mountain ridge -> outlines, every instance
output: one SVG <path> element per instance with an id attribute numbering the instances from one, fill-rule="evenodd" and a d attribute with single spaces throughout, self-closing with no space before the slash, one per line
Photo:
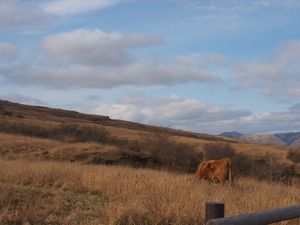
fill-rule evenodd
<path id="1" fill-rule="evenodd" d="M 244 134 L 237 131 L 233 131 L 231 132 L 225 132 L 221 133 L 221 136 L 233 138 L 243 141 L 245 141 L 255 143 L 275 144 L 276 145 L 291 147 L 299 147 L 300 145 L 300 132 L 290 132 L 284 133 L 264 134 Z"/>

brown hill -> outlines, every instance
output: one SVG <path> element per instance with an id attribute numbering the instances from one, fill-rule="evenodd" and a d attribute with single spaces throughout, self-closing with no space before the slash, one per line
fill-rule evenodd
<path id="1" fill-rule="evenodd" d="M 114 120 L 104 116 L 82 114 L 77 112 L 36 106 L 29 106 L 0 100 L 0 224 L 55 224 L 59 225 L 78 224 L 196 224 L 203 223 L 203 202 L 210 201 L 211 196 L 233 204 L 228 204 L 228 213 L 231 215 L 299 203 L 299 185 L 290 179 L 290 175 L 299 173 L 299 153 L 295 151 L 287 157 L 288 149 L 277 145 L 249 143 L 223 137 L 152 126 L 120 120 Z M 204 158 L 211 159 L 231 156 L 235 185 L 221 186 L 204 182 L 192 183 L 192 175 L 186 174 L 194 172 L 198 164 Z M 294 183 L 288 188 L 284 183 Z M 270 181 L 281 181 L 276 183 Z"/>
<path id="2" fill-rule="evenodd" d="M 256 144 L 225 137 L 154 126 L 120 120 L 113 120 L 106 116 L 82 114 L 74 111 L 37 106 L 29 106 L 0 100 L 0 157 L 6 159 L 48 160 L 78 162 L 85 164 L 101 164 L 118 165 L 123 164 L 138 167 L 162 168 L 185 172 L 194 172 L 199 162 L 204 158 L 217 158 L 231 156 L 234 163 L 236 175 L 253 175 L 263 177 L 273 176 L 280 177 L 286 170 L 293 172 L 290 168 L 294 163 L 287 158 L 288 151 L 285 147 L 268 144 Z"/>
<path id="3" fill-rule="evenodd" d="M 212 141 L 233 142 L 237 142 L 235 141 L 224 137 L 211 135 L 179 130 L 148 125 L 132 122 L 121 120 L 117 120 L 111 119 L 107 116 L 85 114 L 74 111 L 59 109 L 55 109 L 46 107 L 38 106 L 31 106 L 22 104 L 14 103 L 7 101 L 0 100 L 0 116 L 5 117 L 11 119 L 24 119 L 37 120 L 49 122 L 66 122 L 89 123 L 112 127 L 123 128 L 138 131 L 163 132 L 173 135 L 185 137 L 189 137 Z"/>

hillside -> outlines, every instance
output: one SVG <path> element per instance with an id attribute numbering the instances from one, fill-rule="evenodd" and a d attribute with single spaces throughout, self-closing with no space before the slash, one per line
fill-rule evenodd
<path id="1" fill-rule="evenodd" d="M 18 104 L 0 100 L 0 224 L 8 225 L 17 224 L 63 225 L 74 224 L 78 225 L 153 224 L 188 225 L 204 223 L 204 202 L 209 201 L 226 201 L 226 215 L 233 215 L 295 204 L 299 203 L 299 191 L 297 178 L 300 174 L 299 155 L 296 151 L 290 154 L 287 148 L 276 145 L 250 143 L 230 138 L 171 129 L 112 119 L 104 116 L 88 115 L 66 110 Z M 192 183 L 192 176 L 197 166 L 204 158 L 210 158 L 231 156 L 235 184 L 222 186 L 205 182 Z M 290 223 L 283 222 L 279 225 L 286 225 Z"/>
<path id="2" fill-rule="evenodd" d="M 107 116 L 85 114 L 74 111 L 37 106 L 32 106 L 26 105 L 0 100 L 0 116 L 11 119 L 26 119 L 43 121 L 48 122 L 59 122 L 57 123 L 66 122 L 88 123 L 95 124 L 105 126 L 121 128 L 137 131 L 148 131 L 152 132 L 161 131 L 165 132 L 171 135 L 175 135 L 185 137 L 189 137 L 198 138 L 204 140 L 218 141 L 231 142 L 237 142 L 234 140 L 229 140 L 223 137 L 186 131 L 177 130 L 173 129 L 154 126 L 121 120 L 115 120 L 111 119 Z"/>
<path id="3" fill-rule="evenodd" d="M 276 173 L 272 172 L 275 179 L 294 173 L 295 169 L 294 162 L 287 158 L 288 150 L 282 146 L 249 143 L 231 138 L 172 129 L 119 120 L 113 120 L 106 116 L 84 114 L 73 111 L 36 106 L 31 106 L 4 101 L 0 101 L 0 156 L 4 159 L 19 159 L 76 162 L 84 164 L 127 165 L 135 167 L 161 168 L 176 171 L 193 173 L 201 160 L 223 157 L 232 157 L 235 172 L 241 176 L 249 176 L 268 177 L 268 173 L 276 167 Z"/>

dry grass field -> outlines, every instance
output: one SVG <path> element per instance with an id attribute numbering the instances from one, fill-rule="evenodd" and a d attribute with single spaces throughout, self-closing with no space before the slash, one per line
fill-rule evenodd
<path id="1" fill-rule="evenodd" d="M 147 169 L 136 169 L 118 166 L 101 166 L 81 165 L 74 163 L 14 161 L 0 160 L 0 203 L 0 218 L 1 224 L 55 224 L 59 225 L 76 224 L 80 225 L 97 224 L 113 225 L 118 224 L 129 224 L 133 225 L 144 224 L 182 224 L 201 224 L 203 221 L 204 205 L 206 201 L 221 200 L 226 203 L 226 215 L 233 215 L 295 204 L 300 202 L 300 189 L 295 186 L 289 186 L 275 183 L 243 178 L 236 180 L 233 186 L 227 185 L 209 184 L 205 182 L 192 184 L 191 175 L 179 174 Z M 298 224 L 299 220 L 292 223 L 284 222 L 280 224 Z"/>
<path id="2" fill-rule="evenodd" d="M 296 150 L 290 153 L 288 148 L 273 145 L 248 143 L 222 137 L 157 127 L 117 120 L 112 120 L 107 117 L 81 114 L 76 112 L 22 105 L 0 101 L 0 224 L 7 225 L 101 225 L 138 225 L 199 224 L 203 223 L 204 205 L 206 201 L 224 201 L 226 205 L 226 215 L 234 215 L 300 203 L 300 185 L 296 183 L 291 186 L 286 183 L 289 176 L 300 176 L 300 155 Z M 235 180 L 234 186 L 225 186 L 203 182 L 192 185 L 191 179 L 197 165 L 204 158 L 210 158 L 228 156 L 232 158 Z M 280 223 L 299 225 L 299 221 Z"/>

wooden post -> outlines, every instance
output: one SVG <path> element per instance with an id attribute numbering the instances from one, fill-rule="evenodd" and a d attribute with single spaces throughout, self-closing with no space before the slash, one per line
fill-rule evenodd
<path id="1" fill-rule="evenodd" d="M 219 218 L 223 218 L 224 216 L 225 206 L 223 202 L 207 202 L 205 208 L 205 222 L 206 224 L 208 220 Z"/>

